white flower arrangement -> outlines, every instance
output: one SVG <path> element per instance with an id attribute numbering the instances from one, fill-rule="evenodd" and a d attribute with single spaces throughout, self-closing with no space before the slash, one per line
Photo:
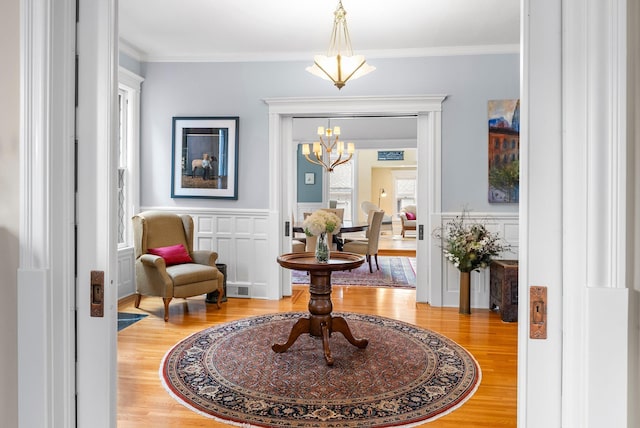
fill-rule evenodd
<path id="1" fill-rule="evenodd" d="M 323 233 L 329 233 L 336 234 L 339 232 L 341 225 L 341 221 L 339 217 L 332 212 L 321 210 L 317 210 L 307 217 L 303 222 L 303 227 L 304 231 L 307 236 L 318 236 Z"/>
<path id="2" fill-rule="evenodd" d="M 489 232 L 485 224 L 469 221 L 465 210 L 461 215 L 452 220 L 442 227 L 434 230 L 434 237 L 442 240 L 442 248 L 444 256 L 458 269 L 462 272 L 468 272 L 485 268 L 490 264 L 491 260 L 502 252 L 510 249 L 509 245 L 505 244 L 497 233 Z"/>

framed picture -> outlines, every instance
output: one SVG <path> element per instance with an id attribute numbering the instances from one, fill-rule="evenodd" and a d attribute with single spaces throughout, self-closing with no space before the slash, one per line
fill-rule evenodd
<path id="1" fill-rule="evenodd" d="M 315 183 L 315 174 L 312 172 L 309 172 L 305 173 L 305 184 L 310 185 L 316 184 Z"/>
<path id="2" fill-rule="evenodd" d="M 172 177 L 171 198 L 223 198 L 237 200 L 238 180 L 238 143 L 239 117 L 173 117 L 172 134 Z"/>
<path id="3" fill-rule="evenodd" d="M 509 100 L 488 100 L 488 201 L 492 203 L 519 203 L 519 119 L 520 109 L 519 98 Z"/>

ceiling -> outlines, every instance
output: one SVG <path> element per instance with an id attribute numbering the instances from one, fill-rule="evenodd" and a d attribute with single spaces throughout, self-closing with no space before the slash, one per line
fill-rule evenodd
<path id="1" fill-rule="evenodd" d="M 313 55 L 325 53 L 328 47 L 337 0 L 128 0 L 119 2 L 119 24 L 120 50 L 141 62 L 190 61 L 271 61 L 302 60 L 311 62 Z M 365 55 L 366 59 L 448 55 L 518 52 L 520 33 L 520 0 L 343 0 L 354 53 Z M 359 147 L 381 148 L 416 147 L 416 118 L 343 118 L 332 120 L 331 126 L 342 126 L 344 141 L 355 141 Z M 317 126 L 327 126 L 327 119 L 295 118 L 293 140 L 307 142 L 314 141 Z"/>
<path id="2" fill-rule="evenodd" d="M 246 61 L 311 60 L 313 55 L 326 53 L 328 46 L 337 0 L 128 0 L 119 2 L 119 30 L 122 50 L 140 61 Z M 518 52 L 520 0 L 343 0 L 354 52 L 370 58 L 410 57 L 431 55 Z"/>

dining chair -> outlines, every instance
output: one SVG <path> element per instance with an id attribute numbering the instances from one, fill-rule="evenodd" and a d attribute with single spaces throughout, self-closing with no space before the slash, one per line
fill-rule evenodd
<path id="1" fill-rule="evenodd" d="M 348 252 L 365 255 L 369 267 L 370 273 L 373 273 L 371 260 L 371 256 L 374 256 L 377 270 L 380 270 L 378 262 L 378 249 L 382 220 L 384 216 L 384 210 L 380 210 L 378 211 L 371 211 L 371 223 L 368 229 L 368 235 L 367 239 L 347 242 L 343 246 L 343 251 Z"/>
<path id="2" fill-rule="evenodd" d="M 340 219 L 341 223 L 344 219 L 344 208 L 321 208 L 321 210 L 329 212 L 331 212 L 337 216 Z"/>
<path id="3" fill-rule="evenodd" d="M 292 231 L 292 233 L 291 232 L 292 239 L 291 243 L 292 247 L 292 252 L 306 252 L 306 237 L 300 237 L 296 236 L 296 233 Z M 290 222 L 291 231 L 293 229 L 295 222 L 295 218 L 293 212 L 291 215 L 291 224 Z"/>

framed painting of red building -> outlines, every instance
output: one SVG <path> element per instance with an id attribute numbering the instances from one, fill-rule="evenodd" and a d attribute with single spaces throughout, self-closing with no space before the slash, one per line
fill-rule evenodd
<path id="1" fill-rule="evenodd" d="M 488 199 L 490 203 L 519 203 L 519 100 L 488 100 L 488 107 Z"/>

